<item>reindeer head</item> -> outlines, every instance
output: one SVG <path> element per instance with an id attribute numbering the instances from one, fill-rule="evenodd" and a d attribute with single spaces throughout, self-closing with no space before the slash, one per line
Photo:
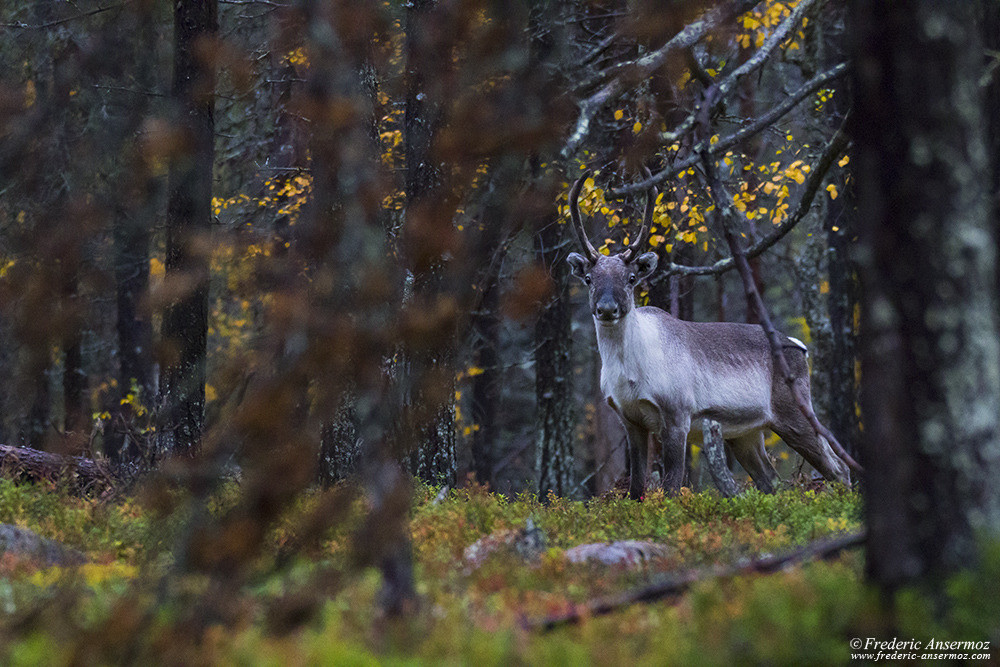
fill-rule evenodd
<path id="1" fill-rule="evenodd" d="M 578 198 L 584 182 L 591 175 L 588 170 L 575 183 L 569 194 L 569 204 L 573 226 L 585 254 L 571 253 L 567 259 L 574 274 L 589 286 L 591 313 L 599 325 L 612 326 L 628 314 L 634 306 L 634 291 L 637 284 L 654 271 L 657 265 L 657 254 L 650 252 L 635 257 L 636 250 L 644 247 L 651 221 L 657 193 L 655 187 L 649 188 L 641 229 L 634 241 L 621 253 L 606 256 L 597 252 L 587 237 L 578 206 Z"/>

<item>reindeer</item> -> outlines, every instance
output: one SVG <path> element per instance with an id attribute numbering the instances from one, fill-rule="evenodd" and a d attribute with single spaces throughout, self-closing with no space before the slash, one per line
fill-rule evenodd
<path id="1" fill-rule="evenodd" d="M 658 259 L 654 252 L 636 255 L 645 245 L 657 192 L 649 188 L 640 233 L 623 252 L 606 256 L 597 252 L 587 237 L 578 206 L 580 191 L 589 171 L 574 183 L 568 198 L 573 226 L 584 254 L 572 253 L 567 257 L 573 273 L 589 287 L 589 299 L 601 360 L 601 390 L 626 429 L 630 472 L 630 498 L 637 499 L 644 495 L 648 437 L 651 433 L 660 440 L 664 471 L 663 486 L 669 491 L 678 491 L 683 481 L 687 439 L 693 427 L 700 432 L 703 418 L 719 421 L 726 444 L 760 490 L 772 493 L 778 474 L 765 450 L 763 428 L 771 429 L 826 478 L 850 485 L 849 469 L 803 415 L 790 388 L 773 365 L 768 338 L 760 325 L 724 322 L 707 323 L 683 321 L 656 307 L 635 307 L 635 287 L 655 271 Z M 788 336 L 785 355 L 798 389 L 810 403 L 806 345 Z"/>

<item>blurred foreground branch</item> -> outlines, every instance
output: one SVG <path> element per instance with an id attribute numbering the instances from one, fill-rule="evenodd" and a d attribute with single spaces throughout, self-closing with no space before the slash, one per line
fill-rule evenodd
<path id="1" fill-rule="evenodd" d="M 551 629 L 564 624 L 577 622 L 586 617 L 603 615 L 632 604 L 643 602 L 652 602 L 684 592 L 695 583 L 715 578 L 725 578 L 756 573 L 763 574 L 772 573 L 794 564 L 816 559 L 826 559 L 836 556 L 842 551 L 863 545 L 868 537 L 865 530 L 840 537 L 816 541 L 800 549 L 783 554 L 768 556 L 728 566 L 718 566 L 704 570 L 693 570 L 669 576 L 659 581 L 616 595 L 588 600 L 570 611 L 525 623 L 528 629 Z"/>

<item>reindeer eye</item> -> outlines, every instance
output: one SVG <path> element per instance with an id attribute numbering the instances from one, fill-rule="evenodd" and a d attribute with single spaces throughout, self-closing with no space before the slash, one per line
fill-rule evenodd
<path id="1" fill-rule="evenodd" d="M 591 278 L 591 277 L 588 273 L 586 276 L 585 274 L 584 280 L 587 285 L 590 285 L 592 281 Z"/>
<path id="2" fill-rule="evenodd" d="M 629 275 L 629 282 L 632 286 L 636 284 L 636 276 L 634 273 Z"/>

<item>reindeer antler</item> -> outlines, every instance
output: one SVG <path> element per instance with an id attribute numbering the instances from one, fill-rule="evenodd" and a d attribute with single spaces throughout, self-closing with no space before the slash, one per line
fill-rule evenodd
<path id="1" fill-rule="evenodd" d="M 648 232 L 650 228 L 657 196 L 657 191 L 655 186 L 651 186 L 647 191 L 647 196 L 643 220 L 638 237 L 626 249 L 622 254 L 622 258 L 627 262 L 631 261 L 636 254 L 644 248 Z M 644 166 L 644 172 L 647 179 L 651 177 L 651 172 Z"/>
<path id="2" fill-rule="evenodd" d="M 588 258 L 592 262 L 596 262 L 599 254 L 589 240 L 581 218 L 578 203 L 580 192 L 584 183 L 591 175 L 591 170 L 587 170 L 574 184 L 569 194 L 569 205 L 573 227 L 577 235 L 581 246 Z"/>

